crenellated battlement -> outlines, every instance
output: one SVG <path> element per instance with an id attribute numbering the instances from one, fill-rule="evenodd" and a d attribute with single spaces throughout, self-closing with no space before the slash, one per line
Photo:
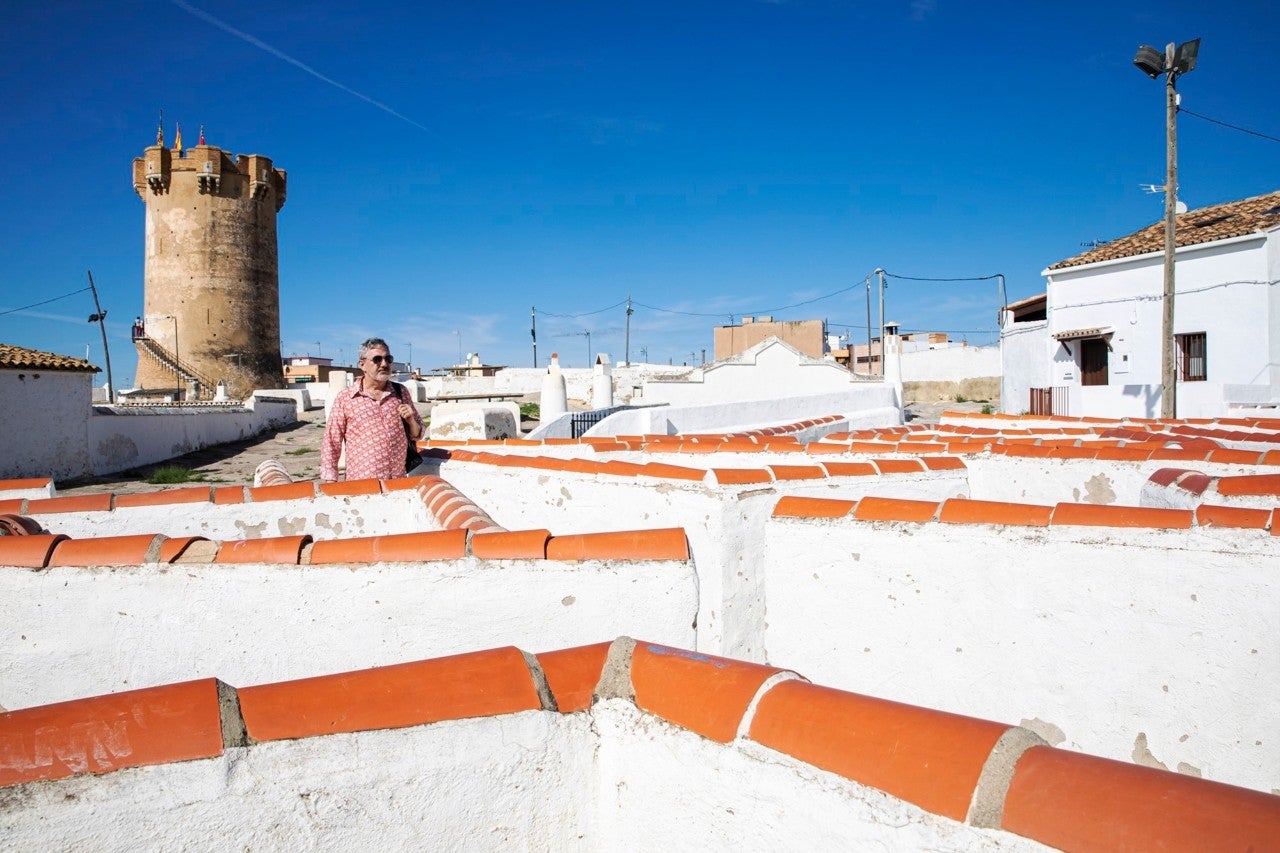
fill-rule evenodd
<path id="1" fill-rule="evenodd" d="M 170 192 L 175 175 L 191 173 L 198 193 L 216 196 L 238 196 L 259 199 L 274 194 L 275 210 L 280 211 L 286 199 L 287 181 L 286 171 L 274 168 L 270 158 L 260 155 L 234 155 L 215 146 L 199 145 L 187 149 L 183 155 L 175 156 L 174 150 L 162 145 L 147 147 L 143 157 L 134 158 L 133 174 L 135 192 L 146 201 L 147 194 L 160 195 Z"/>

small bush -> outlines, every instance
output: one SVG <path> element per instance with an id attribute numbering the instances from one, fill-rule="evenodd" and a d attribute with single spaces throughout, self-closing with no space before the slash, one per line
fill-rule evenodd
<path id="1" fill-rule="evenodd" d="M 154 470 L 145 481 L 150 484 L 176 484 L 190 482 L 200 482 L 206 479 L 203 473 L 178 466 L 163 466 Z"/>
<path id="2" fill-rule="evenodd" d="M 956 394 L 954 397 L 954 402 L 959 403 L 963 403 L 968 402 L 968 398 L 962 394 Z"/>
<path id="3" fill-rule="evenodd" d="M 994 407 L 990 404 L 984 404 L 981 409 L 981 414 L 988 415 L 994 414 Z"/>
<path id="4" fill-rule="evenodd" d="M 308 448 L 304 447 L 302 448 L 298 448 L 291 450 L 285 452 L 285 455 L 297 456 L 315 452 L 315 448 Z"/>
<path id="5" fill-rule="evenodd" d="M 522 417 L 535 419 L 540 418 L 540 404 L 531 402 L 520 404 L 520 412 Z"/>

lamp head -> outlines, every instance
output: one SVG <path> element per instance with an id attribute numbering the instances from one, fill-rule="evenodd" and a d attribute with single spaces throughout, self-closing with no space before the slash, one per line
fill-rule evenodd
<path id="1" fill-rule="evenodd" d="M 1173 64 L 1174 74 L 1185 74 L 1195 69 L 1200 37 L 1178 45 Z"/>
<path id="2" fill-rule="evenodd" d="M 1164 54 L 1151 45 L 1141 45 L 1133 61 L 1134 65 L 1154 80 L 1165 71 L 1164 62 Z"/>

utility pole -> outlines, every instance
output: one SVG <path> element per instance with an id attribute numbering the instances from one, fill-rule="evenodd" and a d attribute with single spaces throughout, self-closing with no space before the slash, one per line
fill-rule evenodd
<path id="1" fill-rule="evenodd" d="M 531 326 L 532 346 L 533 362 L 532 366 L 536 369 L 538 367 L 537 352 L 536 329 L 536 305 L 531 308 Z"/>
<path id="2" fill-rule="evenodd" d="M 1154 80 L 1164 73 L 1166 80 L 1166 138 L 1165 228 L 1163 282 L 1161 392 L 1161 418 L 1176 419 L 1176 368 L 1174 315 L 1177 194 L 1176 120 L 1178 105 L 1176 76 L 1195 70 L 1200 38 L 1180 44 L 1168 43 L 1162 56 L 1156 48 L 1146 45 L 1139 46 L 1134 65 Z"/>
<path id="3" fill-rule="evenodd" d="M 878 268 L 874 272 L 878 276 L 879 282 L 879 336 L 881 347 L 879 363 L 879 372 L 882 377 L 885 371 L 885 340 L 884 336 L 885 318 L 884 304 L 885 278 L 884 269 Z"/>
<path id="4" fill-rule="evenodd" d="M 870 296 L 871 276 L 867 275 L 865 279 L 866 291 L 866 304 L 867 358 L 867 371 L 868 377 L 871 373 L 872 332 L 871 317 L 871 301 Z M 856 357 L 853 365 L 856 369 Z"/>
<path id="5" fill-rule="evenodd" d="M 104 355 L 107 369 L 108 403 L 113 403 L 116 391 L 112 376 L 112 372 L 105 326 L 105 319 L 107 312 L 101 309 L 95 285 L 92 276 L 91 271 L 87 271 L 88 278 L 95 305 L 96 313 L 88 318 L 88 322 L 98 322 L 100 326 L 104 348 Z"/>
<path id="6" fill-rule="evenodd" d="M 626 319 L 625 344 L 625 359 L 628 366 L 630 365 L 629 354 L 629 343 L 630 321 L 633 310 L 631 293 L 627 296 Z"/>

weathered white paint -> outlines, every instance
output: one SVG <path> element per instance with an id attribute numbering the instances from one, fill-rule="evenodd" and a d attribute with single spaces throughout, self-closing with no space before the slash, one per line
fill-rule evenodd
<path id="1" fill-rule="evenodd" d="M 790 398 L 841 393 L 857 380 L 847 369 L 831 361 L 807 356 L 776 337 L 772 337 L 739 354 L 694 371 L 684 380 L 649 381 L 644 384 L 642 402 L 649 404 L 666 403 L 676 406 L 705 406 L 709 404 L 769 399 L 784 396 Z"/>
<path id="2" fill-rule="evenodd" d="M 472 438 L 495 440 L 522 436 L 519 426 L 521 419 L 519 404 L 510 401 L 494 402 L 474 402 L 434 403 L 430 410 L 429 438 L 437 440 L 462 440 Z"/>
<path id="3" fill-rule="evenodd" d="M 1001 372 L 1000 351 L 998 347 L 981 347 L 956 344 L 934 349 L 906 349 L 912 342 L 903 342 L 904 350 L 900 356 L 902 381 L 956 381 L 975 378 L 999 377 Z"/>
<path id="4" fill-rule="evenodd" d="M 600 736 L 598 765 L 599 831 L 607 849 L 687 850 L 692 849 L 735 850 L 1046 850 L 1043 846 L 1003 831 L 978 829 L 934 815 L 880 791 L 815 768 L 744 739 L 725 747 L 639 711 L 628 702 L 615 699 L 597 703 L 591 713 Z"/>
<path id="5" fill-rule="evenodd" d="M 7 850 L 88 849 L 125 852 L 143 849 L 346 850 L 442 850 L 487 849 L 572 850 L 606 849 L 595 826 L 593 737 L 588 715 L 529 712 L 406 728 L 266 743 L 231 750 L 221 758 L 139 768 L 5 789 L 5 808 L 0 810 L 0 835 Z"/>
<path id="6" fill-rule="evenodd" d="M 121 507 L 113 510 L 69 513 L 26 513 L 51 531 L 78 538 L 163 532 L 166 536 L 201 536 L 216 540 L 258 539 L 267 537 L 309 535 L 318 540 L 347 538 L 439 529 L 439 525 L 413 490 L 400 490 L 383 495 L 325 496 L 307 500 L 249 502 L 241 504 L 177 503 L 143 507 Z"/>
<path id="7" fill-rule="evenodd" d="M 1178 383 L 1178 417 L 1209 417 L 1225 415 L 1231 401 L 1227 391 L 1241 392 L 1251 404 L 1260 396 L 1280 403 L 1280 294 L 1277 283 L 1280 279 L 1280 231 L 1269 231 L 1177 249 L 1175 334 L 1206 332 L 1208 381 Z M 1052 271 L 1045 269 L 1049 333 L 1096 327 L 1111 329 L 1108 385 L 1081 387 L 1079 342 L 1051 343 L 1051 384 L 1071 387 L 1071 415 L 1156 417 L 1160 414 L 1163 265 L 1163 252 Z"/>
<path id="8" fill-rule="evenodd" d="M 1027 726 L 1056 744 L 1124 761 L 1158 762 L 1170 769 L 1263 790 L 1280 789 L 1280 742 L 1275 737 L 1275 707 L 1280 691 L 1280 638 L 1274 629 L 1280 594 L 1276 571 L 1280 540 L 1265 531 L 1007 527 L 773 519 L 766 539 L 767 658 L 825 685 Z"/>
<path id="9" fill-rule="evenodd" d="M 233 749 L 221 757 L 8 788 L 0 825 L 7 845 L 17 849 L 58 849 L 87 846 L 106 851 L 164 848 L 206 848 L 215 837 L 221 846 L 257 850 L 315 849 L 742 850 L 803 849 L 890 849 L 1043 850 L 1047 848 L 1004 831 L 977 829 L 928 813 L 895 798 L 747 742 L 717 744 L 642 713 L 621 700 L 607 700 L 588 713 L 566 715 L 538 711 L 396 729 L 274 742 Z"/>
<path id="10" fill-rule="evenodd" d="M 352 670 L 506 645 L 541 651 L 591 643 L 626 633 L 681 647 L 693 647 L 698 594 L 694 568 L 684 562 L 466 560 L 315 566 L 177 564 L 111 568 L 0 569 L 0 623 L 10 638 L 0 646 L 0 706 L 9 710 L 82 697 L 211 676 L 239 686 Z"/>
<path id="11" fill-rule="evenodd" d="M 20 478 L 42 476 L 64 479 L 83 476 L 94 470 L 89 448 L 90 393 L 93 374 L 86 372 L 0 369 L 0 434 L 4 435 L 4 451 L 0 456 L 0 478 Z"/>
<path id="12" fill-rule="evenodd" d="M 293 402 L 296 414 L 301 415 L 314 407 L 312 401 L 310 391 L 306 386 L 297 388 L 277 389 L 258 389 L 253 391 L 251 396 L 255 399 L 286 399 Z M 305 383 L 309 385 L 313 383 Z"/>
<path id="13" fill-rule="evenodd" d="M 1052 355 L 1051 347 L 1058 347 L 1057 343 L 1049 338 L 1047 320 L 1013 323 L 1012 312 L 1005 312 L 1000 341 L 1001 372 L 1000 411 L 1007 414 L 1018 414 L 1030 411 L 1030 389 L 1051 387 L 1050 366 Z"/>
<path id="14" fill-rule="evenodd" d="M 242 439 L 295 421 L 294 403 L 251 399 L 241 406 L 146 407 L 142 406 L 90 407 L 90 373 L 0 370 L 0 428 L 5 428 L 7 450 L 0 459 L 0 478 L 51 477 L 57 481 L 112 473 L 163 460 L 198 449 Z"/>

